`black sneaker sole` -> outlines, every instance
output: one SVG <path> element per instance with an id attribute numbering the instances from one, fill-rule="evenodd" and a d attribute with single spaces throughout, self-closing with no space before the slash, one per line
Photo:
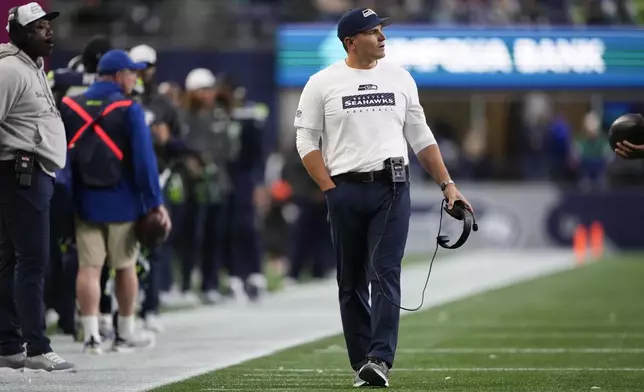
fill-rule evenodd
<path id="1" fill-rule="evenodd" d="M 389 387 L 387 376 L 383 374 L 378 370 L 374 367 L 367 364 L 360 369 L 359 378 L 367 382 L 369 386 L 374 387 Z"/>

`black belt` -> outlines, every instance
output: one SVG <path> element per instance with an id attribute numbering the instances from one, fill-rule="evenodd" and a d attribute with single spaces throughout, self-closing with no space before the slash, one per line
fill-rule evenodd
<path id="1" fill-rule="evenodd" d="M 382 182 L 391 182 L 391 173 L 385 170 L 378 170 L 380 171 L 362 172 L 349 172 L 337 175 L 331 177 L 334 182 L 348 182 L 359 183 Z M 405 169 L 408 178 L 409 176 L 409 168 L 407 165 Z"/>

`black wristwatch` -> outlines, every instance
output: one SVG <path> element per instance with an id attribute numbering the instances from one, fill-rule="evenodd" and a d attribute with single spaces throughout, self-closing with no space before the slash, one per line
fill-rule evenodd
<path id="1" fill-rule="evenodd" d="M 448 185 L 452 184 L 456 184 L 455 183 L 454 181 L 450 179 L 450 180 L 442 182 L 440 185 L 441 191 L 445 191 Z"/>

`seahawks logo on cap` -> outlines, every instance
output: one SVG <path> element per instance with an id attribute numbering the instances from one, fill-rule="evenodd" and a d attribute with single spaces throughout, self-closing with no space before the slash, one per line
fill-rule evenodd
<path id="1" fill-rule="evenodd" d="M 362 13 L 365 18 L 366 18 L 372 15 L 377 15 L 374 11 L 368 8 L 364 10 L 363 9 Z"/>

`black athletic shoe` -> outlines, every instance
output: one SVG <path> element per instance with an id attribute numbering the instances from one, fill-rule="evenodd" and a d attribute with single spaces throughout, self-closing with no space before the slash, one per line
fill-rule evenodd
<path id="1" fill-rule="evenodd" d="M 359 370 L 356 377 L 364 381 L 373 387 L 389 387 L 388 373 L 389 375 L 389 368 L 387 364 L 383 361 L 377 358 L 369 358 L 368 362 Z"/>

